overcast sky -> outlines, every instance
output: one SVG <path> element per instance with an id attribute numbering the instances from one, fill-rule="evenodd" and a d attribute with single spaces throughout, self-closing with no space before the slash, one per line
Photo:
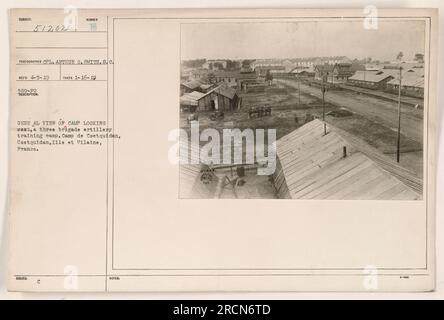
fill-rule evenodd
<path id="1" fill-rule="evenodd" d="M 412 60 L 415 53 L 424 53 L 425 21 L 383 21 L 379 20 L 377 29 L 365 29 L 362 22 L 354 21 L 291 22 L 243 23 L 214 23 L 182 24 L 181 31 L 181 55 L 183 60 L 200 58 L 213 59 L 221 58 L 234 59 L 261 58 L 289 58 L 319 56 L 346 56 L 352 59 L 368 57 L 381 60 L 395 60 L 398 53 L 402 50 L 405 60 Z"/>

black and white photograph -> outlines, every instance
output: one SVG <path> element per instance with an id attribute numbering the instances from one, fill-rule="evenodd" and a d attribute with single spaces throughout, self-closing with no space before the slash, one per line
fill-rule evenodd
<path id="1" fill-rule="evenodd" d="M 424 89 L 427 82 L 425 24 L 424 20 L 387 18 L 375 21 L 363 19 L 324 19 L 311 20 L 181 23 L 180 125 L 181 130 L 179 198 L 278 199 L 383 200 L 421 200 L 423 192 L 424 135 L 425 101 L 427 94 Z"/>

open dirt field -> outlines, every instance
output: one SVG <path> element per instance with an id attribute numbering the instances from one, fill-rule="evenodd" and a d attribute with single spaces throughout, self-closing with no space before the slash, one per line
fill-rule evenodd
<path id="1" fill-rule="evenodd" d="M 299 98 L 298 85 L 296 81 L 286 80 L 276 80 L 262 93 L 241 93 L 242 103 L 242 108 L 233 112 L 225 112 L 224 118 L 216 121 L 210 120 L 211 112 L 199 113 L 199 129 L 214 128 L 222 134 L 222 130 L 228 128 L 249 129 L 276 129 L 276 135 L 278 139 L 298 128 L 313 117 L 322 119 L 323 111 L 320 89 L 301 84 L 301 92 Z M 397 137 L 396 126 L 396 103 L 356 94 L 341 89 L 341 91 L 330 91 L 326 93 L 325 109 L 327 122 L 349 134 L 359 141 L 362 146 L 366 146 L 386 156 L 395 158 Z M 422 110 L 406 106 L 402 106 L 401 165 L 416 173 L 418 177 L 422 177 L 423 150 L 422 141 Z M 249 118 L 248 111 L 250 107 L 260 107 L 269 106 L 272 110 L 271 115 L 267 116 Z M 182 113 L 180 120 L 180 127 L 189 131 L 190 126 L 186 119 L 188 113 Z M 350 111 L 348 116 L 341 117 L 330 115 L 330 111 L 345 110 Z"/>

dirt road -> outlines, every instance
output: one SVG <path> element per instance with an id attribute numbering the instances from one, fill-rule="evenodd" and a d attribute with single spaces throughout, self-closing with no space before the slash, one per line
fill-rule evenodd
<path id="1" fill-rule="evenodd" d="M 365 117 L 372 121 L 383 124 L 396 132 L 398 125 L 398 108 L 397 103 L 383 100 L 365 95 L 361 95 L 344 90 L 340 91 L 336 91 L 330 90 L 325 95 L 326 102 L 340 107 L 344 107 Z M 414 108 L 409 106 L 403 106 L 401 120 L 401 133 L 411 139 L 422 144 L 423 142 L 423 110 Z M 301 83 L 301 92 L 314 96 L 318 98 L 322 98 L 322 93 L 318 87 L 311 87 Z M 296 80 L 276 79 L 275 81 L 297 90 L 298 84 Z"/>

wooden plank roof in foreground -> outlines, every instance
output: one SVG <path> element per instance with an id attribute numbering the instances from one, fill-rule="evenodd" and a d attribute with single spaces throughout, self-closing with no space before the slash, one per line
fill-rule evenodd
<path id="1" fill-rule="evenodd" d="M 420 195 L 355 147 L 345 139 L 327 123 L 327 134 L 324 135 L 324 124 L 321 120 L 315 119 L 278 140 L 277 145 L 277 154 L 278 160 L 277 169 L 274 176 L 275 187 L 281 197 L 297 199 L 370 200 L 412 200 L 421 199 Z M 344 146 L 347 150 L 344 158 Z"/>

